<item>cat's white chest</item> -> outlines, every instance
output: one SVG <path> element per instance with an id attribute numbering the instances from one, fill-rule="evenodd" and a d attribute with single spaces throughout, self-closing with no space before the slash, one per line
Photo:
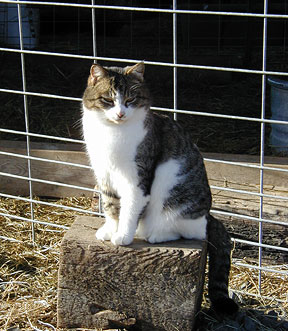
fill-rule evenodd
<path id="1" fill-rule="evenodd" d="M 83 129 L 85 142 L 92 166 L 98 181 L 104 181 L 104 185 L 111 185 L 118 191 L 122 189 L 132 181 L 137 179 L 137 171 L 135 161 L 138 146 L 144 138 L 146 134 L 144 126 L 144 115 L 140 111 L 137 118 L 133 118 L 126 122 L 120 124 L 106 123 L 101 120 L 96 112 L 84 109 L 83 116 Z"/>

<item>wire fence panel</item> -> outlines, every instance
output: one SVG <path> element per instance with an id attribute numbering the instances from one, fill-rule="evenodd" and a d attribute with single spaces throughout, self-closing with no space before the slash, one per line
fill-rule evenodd
<path id="1" fill-rule="evenodd" d="M 144 60 L 147 70 L 146 76 L 155 100 L 152 110 L 167 113 L 189 129 L 204 155 L 214 199 L 212 213 L 229 221 L 235 247 L 250 246 L 257 251 L 257 262 L 249 263 L 235 258 L 235 265 L 258 270 L 258 289 L 261 294 L 262 272 L 268 272 L 287 276 L 287 215 L 288 185 L 287 146 L 279 153 L 276 146 L 271 146 L 270 139 L 271 126 L 288 127 L 288 113 L 280 118 L 274 117 L 270 106 L 271 90 L 267 83 L 267 77 L 276 75 L 285 80 L 288 75 L 286 29 L 288 16 L 286 11 L 267 1 L 257 2 L 253 11 L 248 13 L 242 5 L 229 5 L 221 1 L 206 7 L 201 3 L 185 5 L 177 0 L 152 2 L 122 1 L 107 5 L 94 0 L 71 3 L 43 1 L 4 1 L 0 0 L 0 51 L 1 59 L 0 78 L 1 112 L 6 113 L 0 125 L 0 169 L 1 185 L 0 200 L 28 203 L 29 207 L 24 215 L 1 208 L 0 216 L 13 222 L 28 222 L 31 226 L 31 241 L 37 242 L 36 226 L 67 229 L 69 224 L 59 224 L 39 219 L 34 215 L 39 205 L 60 209 L 73 213 L 102 216 L 100 192 L 94 189 L 91 168 L 85 156 L 85 147 L 80 128 L 81 108 L 80 104 L 90 66 L 93 61 L 106 64 L 125 65 Z M 59 197 L 58 188 L 90 198 L 96 193 L 97 208 L 93 211 L 88 207 L 59 203 L 54 199 Z M 247 237 L 233 230 L 237 221 L 252 229 L 253 236 Z M 87 186 L 77 183 L 77 176 L 67 176 L 70 168 L 81 176 L 81 171 L 87 171 Z M 48 153 L 49 147 L 56 143 L 63 154 Z M 283 269 L 275 266 L 270 256 L 277 253 Z M 26 141 L 19 147 L 3 143 L 8 141 Z M 238 154 L 249 154 L 255 156 L 254 160 L 240 158 Z M 1 235 L 0 240 L 18 242 L 18 239 Z M 63 176 L 57 177 L 51 170 L 50 165 L 57 173 L 61 166 Z M 66 149 L 74 153 L 70 160 L 64 157 Z M 34 147 L 38 142 L 45 145 L 44 152 Z M 240 179 L 234 180 L 236 173 L 246 171 Z M 266 232 L 275 230 L 275 234 L 270 238 Z M 42 185 L 43 194 L 39 194 L 37 185 Z M 19 191 L 24 182 L 28 187 Z M 248 176 L 249 170 L 253 171 L 253 178 Z M 17 192 L 25 192 L 23 197 Z"/>

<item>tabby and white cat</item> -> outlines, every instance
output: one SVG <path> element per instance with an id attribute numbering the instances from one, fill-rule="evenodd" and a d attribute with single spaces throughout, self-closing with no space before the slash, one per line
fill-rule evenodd
<path id="1" fill-rule="evenodd" d="M 183 238 L 204 240 L 208 234 L 209 268 L 209 296 L 215 310 L 234 314 L 238 307 L 228 296 L 228 279 L 230 267 L 230 257 L 231 245 L 230 238 L 223 225 L 209 214 L 211 203 L 211 194 L 203 161 L 200 153 L 189 136 L 178 123 L 165 116 L 150 111 L 150 95 L 144 80 L 144 63 L 123 68 L 115 67 L 103 67 L 97 64 L 92 65 L 88 82 L 83 98 L 83 131 L 91 164 L 101 191 L 106 222 L 96 233 L 97 240 L 110 240 L 115 245 L 128 245 L 132 243 L 134 236 L 144 239 L 151 243 L 155 243 Z"/>

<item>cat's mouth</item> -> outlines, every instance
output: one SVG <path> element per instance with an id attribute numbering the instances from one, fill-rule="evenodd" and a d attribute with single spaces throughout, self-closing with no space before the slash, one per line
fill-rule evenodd
<path id="1" fill-rule="evenodd" d="M 109 121 L 110 121 L 116 124 L 120 124 L 124 122 L 128 119 L 129 115 L 124 109 L 120 108 L 115 109 L 116 107 L 113 109 L 107 109 L 109 110 L 105 111 L 105 115 Z"/>
<path id="2" fill-rule="evenodd" d="M 124 116 L 120 118 L 118 117 L 117 117 L 111 119 L 110 117 L 109 121 L 114 122 L 112 123 L 120 124 L 126 121 L 126 116 Z"/>

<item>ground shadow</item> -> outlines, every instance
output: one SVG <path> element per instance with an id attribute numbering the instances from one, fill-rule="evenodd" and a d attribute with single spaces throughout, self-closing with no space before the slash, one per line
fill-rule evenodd
<path id="1" fill-rule="evenodd" d="M 239 310 L 235 316 L 231 317 L 224 317 L 218 316 L 210 310 L 206 309 L 202 309 L 199 313 L 196 320 L 196 324 L 193 331 L 220 330 L 240 330 L 246 331 L 269 330 L 275 330 L 284 331 L 288 330 L 288 319 L 279 318 L 278 312 L 272 310 L 267 313 L 262 310 L 254 309 L 246 309 L 244 308 Z"/>

